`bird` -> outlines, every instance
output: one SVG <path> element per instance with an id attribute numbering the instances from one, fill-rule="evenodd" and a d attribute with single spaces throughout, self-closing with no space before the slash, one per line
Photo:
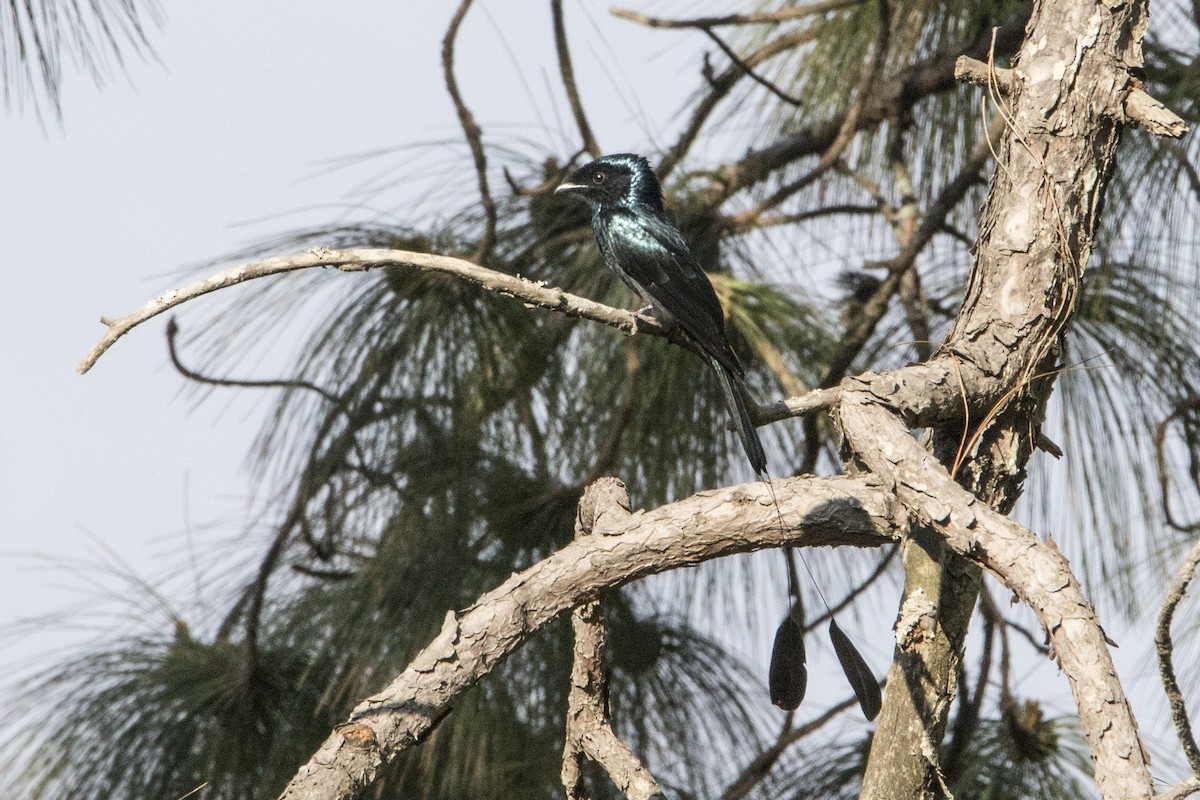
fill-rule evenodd
<path id="1" fill-rule="evenodd" d="M 767 468 L 765 452 L 748 408 L 745 372 L 728 339 L 724 325 L 724 313 L 710 281 L 691 253 L 683 236 L 665 212 L 661 185 L 649 162 L 640 155 L 623 153 L 603 156 L 575 171 L 554 190 L 576 196 L 590 204 L 592 229 L 604 261 L 664 322 L 676 324 L 690 343 L 709 361 L 754 473 L 768 485 L 783 530 L 782 515 Z M 806 691 L 807 673 L 799 592 L 788 572 L 795 605 L 776 632 L 768 678 L 771 702 L 789 712 L 799 706 Z M 874 719 L 880 709 L 880 689 L 863 657 L 837 625 L 830 608 L 830 634 L 836 654 L 868 720 Z"/>
<path id="2" fill-rule="evenodd" d="M 651 307 L 660 321 L 676 324 L 688 341 L 708 359 L 753 471 L 761 479 L 768 480 L 766 455 L 748 407 L 744 370 L 726 335 L 722 306 L 710 281 L 691 253 L 681 232 L 665 213 L 661 185 L 649 162 L 640 155 L 626 153 L 603 156 L 578 169 L 556 188 L 555 193 L 569 193 L 591 204 L 593 231 L 603 259 L 638 296 Z"/>

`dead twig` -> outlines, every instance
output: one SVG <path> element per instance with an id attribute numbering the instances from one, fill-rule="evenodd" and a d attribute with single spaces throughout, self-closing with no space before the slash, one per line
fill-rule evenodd
<path id="1" fill-rule="evenodd" d="M 594 157 L 600 157 L 601 151 L 588 122 L 577 87 L 569 48 L 566 37 L 562 0 L 551 0 L 551 6 L 555 43 L 561 76 L 571 110 L 581 135 L 584 150 Z"/>
<path id="2" fill-rule="evenodd" d="M 442 44 L 442 59 L 445 83 L 456 110 L 473 158 L 485 221 L 484 230 L 475 257 L 478 262 L 485 263 L 489 260 L 496 241 L 497 210 L 489 188 L 486 157 L 482 142 L 482 132 L 473 115 L 465 103 L 457 84 L 454 71 L 454 48 L 459 28 L 473 0 L 462 0 L 451 21 Z"/>
<path id="3" fill-rule="evenodd" d="M 672 19 L 650 16 L 627 9 L 619 8 L 610 9 L 613 15 L 648 27 L 669 29 L 700 28 L 733 25 L 760 24 L 778 24 L 832 11 L 844 9 L 864 2 L 864 0 L 823 0 L 825 1 L 774 11 L 685 19 Z"/>

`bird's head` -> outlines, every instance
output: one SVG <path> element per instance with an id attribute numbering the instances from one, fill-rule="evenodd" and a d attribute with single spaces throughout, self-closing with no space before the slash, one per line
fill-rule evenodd
<path id="1" fill-rule="evenodd" d="M 631 154 L 616 154 L 602 157 L 580 168 L 567 178 L 555 191 L 574 194 L 594 205 L 622 204 L 647 207 L 662 211 L 662 191 L 656 175 L 644 157 Z"/>

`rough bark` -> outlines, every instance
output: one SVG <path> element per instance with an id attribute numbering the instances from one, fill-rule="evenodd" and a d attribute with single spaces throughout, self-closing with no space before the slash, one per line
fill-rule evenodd
<path id="1" fill-rule="evenodd" d="M 601 765 L 617 787 L 630 800 L 662 800 L 664 796 L 655 778 L 613 729 L 608 707 L 608 678 L 604 656 L 606 637 L 603 612 L 599 600 L 590 600 L 572 611 L 572 627 L 575 639 L 566 718 L 562 779 L 568 800 L 587 800 L 583 775 L 585 757 Z M 613 478 L 602 478 L 588 487 L 580 502 L 576 525 L 576 538 L 602 534 L 595 531 L 596 522 L 603 519 L 606 526 L 618 525 L 629 513 L 629 499 L 623 482 Z"/>
<path id="2" fill-rule="evenodd" d="M 1140 41 L 1145 25 L 1145 3 L 1108 4 L 1074 0 L 1045 0 L 1036 4 L 1011 77 L 1008 128 L 981 225 L 976 258 L 964 304 L 936 359 L 1008 388 L 988 406 L 963 398 L 963 419 L 935 431 L 934 451 L 952 476 L 990 507 L 1006 514 L 1019 496 L 1052 378 L 1062 335 L 1073 310 L 1115 153 L 1130 87 L 1129 70 L 1141 67 Z M 907 545 L 908 584 L 897 628 L 897 659 L 889 684 L 909 691 L 889 691 L 864 782 L 863 797 L 896 799 L 934 797 L 938 779 L 935 744 L 942 739 L 968 614 L 975 601 L 976 576 L 935 544 L 915 536 Z M 1148 796 L 1151 785 L 1132 716 L 1116 730 L 1091 715 L 1098 704 L 1126 705 L 1095 616 L 1058 552 L 1034 541 L 1024 546 L 1037 549 L 1043 573 L 1019 590 L 1043 620 L 1072 684 L 1096 762 L 1096 778 L 1104 798 Z M 879 429 L 867 436 L 854 425 L 884 424 L 859 415 L 850 391 L 843 396 L 841 419 L 852 448 L 878 475 L 894 475 L 902 500 L 944 536 L 945 486 L 935 492 L 927 479 L 903 488 L 913 459 L 926 455 L 910 438 L 879 456 Z M 984 563 L 1002 575 L 1017 563 L 999 564 L 988 544 Z M 951 548 L 968 555 L 980 543 L 949 539 Z M 942 635 L 923 634 L 911 645 L 912 631 L 924 629 Z M 970 395 L 977 386 L 972 379 L 961 386 Z M 925 502 L 940 506 L 936 513 L 919 507 Z M 1079 670 L 1068 668 L 1067 661 L 1077 658 Z M 934 468 L 925 463 L 926 479 Z"/>
<path id="3" fill-rule="evenodd" d="M 375 779 L 383 763 L 423 740 L 452 708 L 458 697 L 555 616 L 595 596 L 598 592 L 648 575 L 735 553 L 785 546 L 879 546 L 897 533 L 893 521 L 906 519 L 889 495 L 865 479 L 804 477 L 775 482 L 775 500 L 767 483 L 748 484 L 705 493 L 643 513 L 599 515 L 594 524 L 595 535 L 574 542 L 525 571 L 516 574 L 461 613 L 449 612 L 439 636 L 384 690 L 362 702 L 297 773 L 280 796 L 289 800 L 342 800 L 358 797 Z M 799 523 L 789 531 L 780 528 L 777 512 Z M 583 503 L 580 515 L 593 516 Z"/>

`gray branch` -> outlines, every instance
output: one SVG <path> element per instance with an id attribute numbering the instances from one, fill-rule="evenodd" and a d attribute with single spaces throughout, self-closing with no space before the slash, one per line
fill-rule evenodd
<path id="1" fill-rule="evenodd" d="M 548 558 L 513 576 L 461 613 L 448 613 L 441 632 L 386 689 L 362 702 L 299 770 L 282 794 L 280 800 L 347 800 L 358 797 L 376 778 L 383 764 L 422 741 L 452 708 L 459 697 L 551 619 L 608 589 L 642 577 L 733 554 L 787 546 L 879 546 L 901 533 L 894 520 L 904 519 L 891 494 L 867 479 L 798 477 L 775 483 L 778 512 L 792 527 L 782 529 L 767 483 L 752 483 L 702 493 L 644 513 L 598 515 L 592 536 L 576 540 Z"/>
<path id="2" fill-rule="evenodd" d="M 585 758 L 589 758 L 605 768 L 616 787 L 632 800 L 661 800 L 665 797 L 652 774 L 639 760 L 628 745 L 614 733 L 608 709 L 608 679 L 604 663 L 605 630 L 603 614 L 599 600 L 592 599 L 572 611 L 572 625 L 575 641 L 566 722 L 562 777 L 568 800 L 588 800 L 584 790 L 582 769 Z M 586 489 L 580 503 L 576 526 L 576 539 L 605 534 L 596 531 L 597 526 L 622 528 L 629 517 L 629 499 L 624 484 L 615 478 L 601 478 Z"/>

